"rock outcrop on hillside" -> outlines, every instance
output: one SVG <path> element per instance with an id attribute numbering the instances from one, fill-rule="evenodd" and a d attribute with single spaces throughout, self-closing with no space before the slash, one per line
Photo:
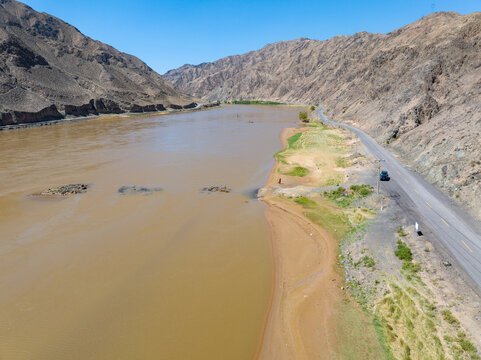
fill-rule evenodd
<path id="1" fill-rule="evenodd" d="M 413 23 L 387 34 L 358 33 L 350 36 L 337 36 L 325 41 L 301 39 L 270 44 L 259 50 L 195 66 L 189 65 L 167 72 L 164 77 L 183 90 L 195 96 L 213 100 L 268 100 L 321 105 L 328 109 L 327 116 L 337 121 L 343 121 L 356 125 L 399 154 L 404 162 L 411 165 L 448 194 L 467 203 L 481 219 L 481 12 L 465 15 L 450 12 L 431 14 Z"/>
<path id="2" fill-rule="evenodd" d="M 43 13 L 38 13 L 28 6 L 14 0 L 0 0 L 0 114 L 0 125 L 16 124 L 57 119 L 67 116 L 83 116 L 110 113 L 121 113 L 129 110 L 135 104 L 149 111 L 163 109 L 172 103 L 181 106 L 191 104 L 195 99 L 174 86 L 136 57 L 121 52 L 110 46 L 85 36 L 74 27 L 53 16 Z"/>

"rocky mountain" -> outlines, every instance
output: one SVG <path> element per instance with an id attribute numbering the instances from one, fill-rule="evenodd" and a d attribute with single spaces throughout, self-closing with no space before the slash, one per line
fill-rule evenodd
<path id="1" fill-rule="evenodd" d="M 137 58 L 119 51 L 110 46 L 85 36 L 74 27 L 53 16 L 35 11 L 25 4 L 12 0 L 0 0 L 0 114 L 0 125 L 58 119 L 66 115 L 79 116 L 101 113 L 118 113 L 131 110 L 135 112 L 157 110 L 161 110 L 170 104 L 185 105 L 193 102 L 194 98 L 175 87 Z"/>
<path id="2" fill-rule="evenodd" d="M 327 115 L 334 120 L 348 122 L 365 130 L 379 142 L 390 148 L 410 165 L 454 198 L 469 205 L 475 214 L 481 217 L 481 12 L 464 15 L 452 12 L 430 14 L 418 21 L 386 34 L 359 33 L 349 36 L 337 36 L 325 41 L 301 39 L 270 44 L 259 50 L 236 56 L 230 56 L 211 63 L 204 63 L 197 66 L 187 65 L 168 72 L 164 77 L 183 90 L 198 97 L 225 100 L 237 99 L 270 100 L 293 103 L 318 104 L 327 108 Z"/>

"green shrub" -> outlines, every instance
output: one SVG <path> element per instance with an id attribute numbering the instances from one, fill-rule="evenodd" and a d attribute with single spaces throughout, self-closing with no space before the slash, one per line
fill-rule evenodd
<path id="1" fill-rule="evenodd" d="M 395 254 L 400 260 L 407 261 L 412 261 L 412 253 L 410 249 L 405 243 L 400 240 L 398 240 L 397 243 L 398 246 L 396 250 L 395 249 Z"/>
<path id="2" fill-rule="evenodd" d="M 310 109 L 310 111 L 314 111 L 315 110 L 315 106 L 311 106 Z"/>
<path id="3" fill-rule="evenodd" d="M 298 113 L 299 120 L 300 120 L 304 122 L 308 122 L 308 116 L 307 112 L 303 111 L 302 111 Z"/>

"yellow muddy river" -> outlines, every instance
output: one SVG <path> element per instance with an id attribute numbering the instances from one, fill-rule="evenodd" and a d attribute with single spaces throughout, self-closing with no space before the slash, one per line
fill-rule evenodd
<path id="1" fill-rule="evenodd" d="M 272 156 L 280 147 L 278 135 L 282 128 L 295 125 L 298 109 L 289 107 L 245 106 L 226 106 L 208 111 L 155 117 L 111 117 L 30 129 L 0 132 L 0 359 L 251 359 L 258 348 L 270 300 L 272 283 L 272 262 L 267 224 L 263 215 L 264 205 L 251 198 L 252 193 L 266 181 L 272 162 Z M 92 184 L 87 193 L 60 200 L 44 200 L 28 197 L 31 193 L 70 183 Z M 164 190 L 148 195 L 121 195 L 117 190 L 124 185 L 159 186 Z M 225 185 L 234 189 L 231 194 L 204 194 L 198 190 L 207 185 Z"/>

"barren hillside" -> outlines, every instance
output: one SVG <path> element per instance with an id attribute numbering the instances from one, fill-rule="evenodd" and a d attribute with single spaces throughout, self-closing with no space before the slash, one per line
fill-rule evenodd
<path id="1" fill-rule="evenodd" d="M 48 14 L 36 12 L 25 4 L 12 0 L 0 0 L 0 112 L 3 113 L 0 119 L 0 125 L 19 122 L 32 122 L 40 120 L 58 118 L 66 109 L 67 115 L 87 115 L 100 112 L 119 112 L 131 109 L 133 105 L 184 104 L 191 103 L 193 98 L 175 87 L 137 58 L 119 51 L 110 46 L 85 36 L 72 26 Z"/>
<path id="2" fill-rule="evenodd" d="M 310 40 L 305 38 L 271 44 L 259 50 L 196 66 L 186 65 L 163 75 L 175 85 L 193 95 L 214 100 L 247 99 L 270 100 L 298 103 L 320 104 L 328 109 L 327 115 L 333 119 L 355 124 L 400 155 L 404 162 L 411 165 L 452 197 L 467 204 L 477 216 L 481 216 L 481 12 L 465 15 L 450 12 L 432 14 L 388 34 L 359 33 L 349 36 L 337 36 L 325 41 Z"/>

